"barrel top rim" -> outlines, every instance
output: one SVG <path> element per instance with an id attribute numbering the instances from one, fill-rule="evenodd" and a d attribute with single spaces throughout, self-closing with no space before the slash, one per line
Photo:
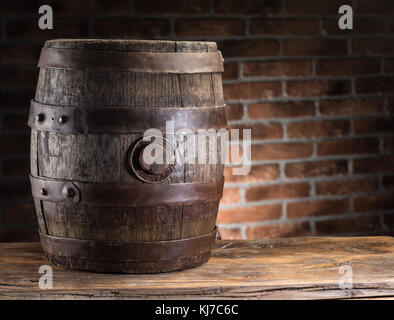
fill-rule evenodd
<path id="1" fill-rule="evenodd" d="M 45 41 L 45 46 L 49 45 L 50 44 L 61 42 L 70 42 L 91 43 L 95 43 L 93 42 L 102 43 L 161 43 L 165 44 L 165 43 L 169 44 L 178 43 L 186 43 L 191 44 L 195 43 L 216 44 L 216 42 L 214 41 L 200 41 L 168 40 L 158 40 L 136 39 L 109 39 L 91 38 L 87 39 L 75 38 L 77 39 L 69 38 L 56 38 L 58 39 L 53 39 Z"/>

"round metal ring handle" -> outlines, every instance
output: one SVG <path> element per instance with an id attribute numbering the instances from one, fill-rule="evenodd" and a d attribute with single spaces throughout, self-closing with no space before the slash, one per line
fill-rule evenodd
<path id="1" fill-rule="evenodd" d="M 128 165 L 139 180 L 148 183 L 159 183 L 163 182 L 169 178 L 174 169 L 175 159 L 175 149 L 173 145 L 169 140 L 162 137 L 151 136 L 141 138 L 131 147 L 128 158 Z M 152 157 L 163 160 L 163 163 L 157 163 L 151 160 L 151 151 L 152 151 L 161 153 L 158 155 L 156 154 Z M 172 163 L 167 163 L 167 158 L 173 159 Z"/>

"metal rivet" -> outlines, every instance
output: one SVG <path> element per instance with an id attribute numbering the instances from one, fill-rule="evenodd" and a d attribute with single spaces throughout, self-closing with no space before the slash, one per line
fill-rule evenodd
<path id="1" fill-rule="evenodd" d="M 71 188 L 68 188 L 64 190 L 65 197 L 66 196 L 70 198 L 74 196 L 75 195 L 75 191 Z"/>
<path id="2" fill-rule="evenodd" d="M 43 188 L 40 189 L 40 194 L 44 196 L 48 195 L 47 194 L 47 190 Z"/>
<path id="3" fill-rule="evenodd" d="M 42 122 L 43 121 L 45 117 L 44 114 L 41 113 L 36 116 L 36 120 L 39 122 Z"/>
<path id="4" fill-rule="evenodd" d="M 67 120 L 67 117 L 65 116 L 61 116 L 61 118 L 60 116 L 58 120 L 60 124 L 64 124 Z"/>

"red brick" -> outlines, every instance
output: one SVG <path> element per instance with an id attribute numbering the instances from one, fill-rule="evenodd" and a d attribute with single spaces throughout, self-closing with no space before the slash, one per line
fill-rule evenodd
<path id="1" fill-rule="evenodd" d="M 28 223 L 32 222 L 36 222 L 36 217 L 35 206 L 32 204 L 18 204 L 14 205 L 7 205 L 3 207 L 3 222 L 5 225 L 20 224 Z"/>
<path id="2" fill-rule="evenodd" d="M 245 198 L 247 202 L 256 201 L 278 199 L 289 199 L 294 198 L 305 197 L 309 196 L 310 187 L 308 183 L 301 182 L 303 183 L 296 183 L 278 184 L 259 186 L 251 187 L 247 188 L 245 194 Z"/>
<path id="3" fill-rule="evenodd" d="M 27 154 L 28 154 L 29 150 L 29 145 L 30 141 L 28 136 L 24 136 L 17 135 L 19 136 L 0 136 L 0 146 L 1 144 L 0 152 L 0 156 L 4 155 Z"/>
<path id="4" fill-rule="evenodd" d="M 381 33 L 384 34 L 386 29 L 386 24 L 384 20 L 384 19 L 379 18 L 365 17 L 356 17 L 353 28 L 354 28 L 355 33 L 370 34 L 377 34 Z"/>
<path id="5" fill-rule="evenodd" d="M 295 163 L 287 164 L 285 168 L 285 172 L 287 177 L 292 178 L 301 178 L 323 176 L 329 176 L 346 174 L 348 172 L 347 167 L 347 160 L 329 160 L 327 161 L 315 161 L 299 163 Z"/>
<path id="6" fill-rule="evenodd" d="M 238 78 L 238 63 L 234 62 L 229 62 L 231 63 L 225 63 L 224 66 L 224 72 L 222 75 L 223 80 L 236 79 Z"/>
<path id="7" fill-rule="evenodd" d="M 145 14 L 149 15 L 156 14 L 162 15 L 163 14 L 169 15 L 173 14 L 190 15 L 209 14 L 209 0 L 185 0 L 181 1 L 175 0 L 162 0 L 158 1 L 154 0 L 135 0 L 134 3 L 134 9 L 137 14 Z"/>
<path id="8" fill-rule="evenodd" d="M 228 167 L 224 169 L 224 175 L 226 183 L 251 183 L 267 181 L 272 181 L 278 179 L 280 175 L 279 172 L 279 166 L 276 164 L 271 164 L 267 165 L 258 165 L 252 166 L 249 175 L 233 175 L 233 167 Z"/>
<path id="9" fill-rule="evenodd" d="M 386 152 L 394 152 L 394 137 L 384 137 L 383 140 L 383 150 Z"/>
<path id="10" fill-rule="evenodd" d="M 49 4 L 53 7 L 54 14 L 59 15 L 72 14 L 70 15 L 84 14 L 88 15 L 101 14 L 127 14 L 129 9 L 128 0 L 110 0 L 112 1 L 104 0 L 85 0 L 83 1 L 57 1 Z"/>
<path id="11" fill-rule="evenodd" d="M 323 19 L 322 24 L 322 30 L 323 34 L 328 35 L 336 35 L 359 34 L 374 34 L 385 33 L 385 22 L 382 18 L 366 17 L 359 17 L 356 15 L 353 20 L 353 29 L 349 29 L 343 30 L 339 28 L 338 23 L 338 18 L 328 19 Z"/>
<path id="12" fill-rule="evenodd" d="M 248 117 L 251 119 L 276 118 L 290 118 L 309 117 L 314 116 L 315 110 L 314 103 L 310 101 L 291 101 L 287 102 L 283 102 L 261 103 L 252 104 L 248 105 L 247 109 L 248 113 Z"/>
<path id="13" fill-rule="evenodd" d="M 325 216 L 332 215 L 337 215 L 344 214 L 349 212 L 349 203 L 347 199 L 340 200 L 324 200 L 308 201 L 300 202 L 288 203 L 286 209 L 287 219 L 295 219 L 305 217 Z"/>
<path id="14" fill-rule="evenodd" d="M 325 156 L 345 154 L 363 154 L 376 153 L 378 152 L 379 144 L 378 140 L 375 138 L 356 138 L 352 139 L 340 139 L 325 141 L 317 144 L 317 156 Z"/>
<path id="15" fill-rule="evenodd" d="M 202 18 L 200 19 L 180 19 L 176 20 L 175 25 L 175 33 L 177 37 L 218 37 L 237 36 L 241 36 L 245 34 L 245 24 L 244 20 L 227 18 L 223 19 L 211 18 Z"/>
<path id="16" fill-rule="evenodd" d="M 374 231 L 380 227 L 379 216 L 357 216 L 359 217 L 346 218 L 324 221 L 320 221 L 316 222 L 316 235 L 341 235 L 351 233 L 358 233 L 363 232 Z"/>
<path id="17" fill-rule="evenodd" d="M 387 104 L 386 108 L 388 112 L 390 115 L 394 115 L 394 98 L 390 98 L 392 99 L 387 99 Z"/>
<path id="18" fill-rule="evenodd" d="M 390 13 L 394 13 L 394 5 L 393 1 L 389 0 L 377 0 L 373 1 L 367 0 L 357 0 L 357 10 L 359 13 L 366 14 L 372 14 L 381 13 L 385 14 Z"/>
<path id="19" fill-rule="evenodd" d="M 266 0 L 243 1 L 241 0 L 214 0 L 214 10 L 216 14 L 231 15 L 255 15 L 257 14 L 266 16 L 267 15 L 274 15 L 279 14 L 281 10 L 281 6 L 280 1 Z"/>
<path id="20" fill-rule="evenodd" d="M 7 38 L 20 38 L 25 40 L 30 39 L 44 40 L 58 38 L 82 38 L 88 36 L 88 23 L 86 19 L 72 18 L 54 18 L 54 28 L 42 30 L 37 26 L 37 19 L 26 19 L 10 20 L 6 22 L 5 29 Z"/>
<path id="21" fill-rule="evenodd" d="M 244 129 L 251 129 L 251 132 L 252 140 L 273 139 L 281 139 L 283 136 L 282 128 L 281 124 L 272 122 L 268 123 L 248 124 L 241 124 L 243 125 L 235 124 L 230 126 L 230 129 L 237 129 L 241 130 L 240 133 L 240 139 L 243 139 L 243 135 L 242 133 Z"/>
<path id="22" fill-rule="evenodd" d="M 292 237 L 309 236 L 311 235 L 310 224 L 307 222 L 300 222 L 296 223 L 292 223 L 280 224 L 261 226 L 247 227 L 245 235 L 248 240 L 263 238 L 281 238 Z"/>
<path id="23" fill-rule="evenodd" d="M 271 205 L 265 205 L 250 207 L 236 208 L 226 209 L 220 210 L 218 216 L 217 223 L 222 224 L 240 223 L 257 222 L 269 220 L 275 220 L 281 217 L 281 204 L 273 204 Z"/>
<path id="24" fill-rule="evenodd" d="M 320 60 L 316 62 L 316 74 L 319 76 L 346 76 L 367 74 L 378 73 L 380 72 L 380 60 L 378 59 L 356 58 L 358 59 L 353 58 L 351 59 L 344 59 L 324 60 Z"/>
<path id="25" fill-rule="evenodd" d="M 323 56 L 340 55 L 344 55 L 348 53 L 347 44 L 346 40 L 340 39 L 332 39 L 316 38 L 314 39 L 294 39 L 284 40 L 283 51 L 285 56 Z"/>
<path id="26" fill-rule="evenodd" d="M 39 236 L 37 230 L 38 227 L 36 223 L 35 223 L 30 226 L 16 227 L 18 226 L 10 227 L 4 227 L 0 228 L 0 242 L 38 242 L 39 240 Z"/>
<path id="27" fill-rule="evenodd" d="M 385 210 L 390 210 L 394 209 L 394 193 L 389 193 L 391 194 L 368 195 L 356 198 L 353 201 L 353 206 L 354 212 L 378 211 Z"/>
<path id="28" fill-rule="evenodd" d="M 386 54 L 389 52 L 393 52 L 394 48 L 394 38 L 370 37 L 372 38 L 358 38 L 352 39 L 352 53 L 357 54 Z"/>
<path id="29" fill-rule="evenodd" d="M 225 188 L 223 191 L 223 196 L 220 202 L 220 204 L 234 204 L 239 202 L 240 201 L 240 197 L 238 188 Z"/>
<path id="30" fill-rule="evenodd" d="M 26 177 L 29 175 L 30 169 L 30 164 L 29 159 L 4 159 L 2 162 L 4 176 L 9 177 Z"/>
<path id="31" fill-rule="evenodd" d="M 259 40 L 226 40 L 218 42 L 218 46 L 222 53 L 224 58 L 235 57 L 252 57 L 271 56 L 275 56 L 279 54 L 279 44 L 277 40 Z"/>
<path id="32" fill-rule="evenodd" d="M 296 0 L 298 1 L 290 0 L 286 0 L 285 3 L 286 12 L 290 14 L 300 14 L 304 15 L 313 14 L 331 14 L 335 15 L 338 13 L 338 9 L 341 5 L 349 3 L 348 1 L 342 0 L 321 1 L 309 0 Z"/>
<path id="33" fill-rule="evenodd" d="M 321 115 L 328 116 L 358 115 L 370 115 L 378 114 L 383 112 L 383 106 L 384 102 L 382 99 L 372 98 L 368 98 L 364 99 L 343 99 L 327 100 L 323 100 L 319 102 L 319 111 Z"/>
<path id="34" fill-rule="evenodd" d="M 368 78 L 358 79 L 356 81 L 356 92 L 358 93 L 369 94 L 375 94 L 394 93 L 394 77 L 386 76 L 381 76 L 379 77 Z"/>
<path id="35" fill-rule="evenodd" d="M 128 0 L 114 0 L 110 1 L 104 0 L 86 0 L 81 2 L 79 1 L 63 1 L 49 1 L 49 4 L 56 15 L 73 14 L 95 14 L 99 13 L 103 14 L 108 13 L 128 13 Z M 2 0 L 0 4 L 0 13 L 3 15 L 14 14 L 34 14 L 38 12 L 38 8 L 46 2 L 34 0 L 24 1 Z"/>
<path id="36" fill-rule="evenodd" d="M 310 138 L 321 137 L 338 136 L 342 136 L 346 135 L 350 133 L 350 122 L 347 120 L 326 120 L 322 121 L 297 122 L 288 124 L 286 130 L 288 138 Z"/>
<path id="37" fill-rule="evenodd" d="M 356 174 L 360 174 L 377 173 L 394 172 L 394 157 L 390 156 L 381 156 L 381 157 L 361 159 L 357 159 L 353 160 L 353 172 Z"/>
<path id="38" fill-rule="evenodd" d="M 385 59 L 384 62 L 384 72 L 387 73 L 394 73 L 394 59 Z"/>
<path id="39" fill-rule="evenodd" d="M 394 227 L 394 214 L 390 213 L 392 214 L 387 214 L 383 215 L 383 217 L 384 225 L 388 227 L 389 228 L 393 229 Z M 393 234 L 394 233 L 390 232 L 389 236 L 393 236 Z"/>
<path id="40" fill-rule="evenodd" d="M 29 182 L 27 180 L 25 181 L 4 181 L 0 183 L 0 201 L 11 201 L 17 199 L 24 200 L 31 199 L 31 191 Z"/>
<path id="41" fill-rule="evenodd" d="M 29 13 L 27 14 L 36 13 L 37 11 L 41 4 L 42 6 L 42 1 L 35 0 L 25 1 L 3 0 L 1 1 L 0 2 L 0 16 L 14 14 L 12 15 L 19 14 L 24 14 Z"/>
<path id="42" fill-rule="evenodd" d="M 238 228 L 227 228 L 219 227 L 219 231 L 220 239 L 227 240 L 229 240 L 242 239 L 241 232 L 242 231 Z"/>
<path id="43" fill-rule="evenodd" d="M 371 192 L 376 190 L 378 186 L 377 182 L 375 178 L 363 178 L 359 179 L 351 179 L 331 181 L 321 181 L 315 183 L 315 188 L 316 194 L 321 195 L 341 195 L 354 193 L 365 192 Z"/>
<path id="44" fill-rule="evenodd" d="M 308 81 L 302 80 L 304 81 L 289 81 L 286 83 L 287 89 L 286 89 L 288 97 L 302 97 L 325 96 L 329 96 L 342 95 L 350 93 L 351 88 L 349 80 L 306 80 Z"/>
<path id="45" fill-rule="evenodd" d="M 383 177 L 383 185 L 385 189 L 390 189 L 390 190 L 394 189 L 394 176 L 387 176 Z"/>
<path id="46" fill-rule="evenodd" d="M 280 82 L 242 82 L 244 83 L 226 84 L 224 86 L 224 94 L 225 100 L 243 100 L 266 99 L 271 99 L 275 97 L 280 96 L 281 90 Z"/>
<path id="47" fill-rule="evenodd" d="M 34 86 L 37 81 L 38 77 L 38 67 L 16 66 L 0 66 L 0 86 Z"/>
<path id="48" fill-rule="evenodd" d="M 42 45 L 26 44 L 0 44 L 0 64 L 15 64 L 13 63 L 33 64 L 35 65 L 38 61 Z"/>
<path id="49" fill-rule="evenodd" d="M 228 120 L 237 120 L 242 119 L 243 115 L 243 105 L 241 104 L 229 104 L 226 111 L 227 119 Z"/>
<path id="50" fill-rule="evenodd" d="M 252 76 L 275 77 L 286 77 L 284 76 L 293 77 L 306 76 L 311 75 L 312 69 L 312 61 L 288 60 L 282 60 L 280 61 L 263 61 L 247 62 L 243 63 L 243 72 L 244 76 L 248 77 Z"/>
<path id="51" fill-rule="evenodd" d="M 168 36 L 170 32 L 170 25 L 168 20 L 162 19 L 117 18 L 106 18 L 102 19 L 97 19 L 94 26 L 95 33 L 100 36 L 117 37 L 138 37 L 142 38 L 151 37 L 161 37 Z"/>
<path id="52" fill-rule="evenodd" d="M 30 105 L 30 101 L 35 94 L 35 90 L 32 86 L 32 88 L 0 88 L 0 108 L 24 108 L 28 110 Z"/>
<path id="53" fill-rule="evenodd" d="M 381 117 L 377 118 L 373 117 L 375 118 L 370 118 L 354 119 L 353 122 L 353 129 L 356 134 L 362 134 L 379 132 L 383 132 L 385 133 L 390 132 L 394 132 L 394 117 Z"/>
<path id="54" fill-rule="evenodd" d="M 260 18 L 256 19 L 252 19 L 250 22 L 250 34 L 260 34 L 283 35 L 315 35 L 318 31 L 318 21 L 310 19 L 275 19 Z"/>
<path id="55" fill-rule="evenodd" d="M 3 132 L 14 132 L 25 133 L 29 131 L 30 131 L 30 129 L 27 125 L 28 117 L 28 115 L 24 114 L 5 114 L 3 117 L 3 129 L 2 127 Z"/>
<path id="56" fill-rule="evenodd" d="M 271 144 L 252 145 L 251 151 L 251 155 L 252 161 L 273 160 L 290 159 L 311 157 L 313 150 L 312 143 L 269 143 Z"/>

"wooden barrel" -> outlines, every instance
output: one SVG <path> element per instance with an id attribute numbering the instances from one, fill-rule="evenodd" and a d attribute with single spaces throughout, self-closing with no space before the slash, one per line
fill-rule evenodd
<path id="1" fill-rule="evenodd" d="M 31 130 L 31 185 L 38 218 L 41 243 L 50 261 L 55 264 L 76 269 L 104 272 L 145 273 L 167 272 L 201 265 L 208 260 L 216 235 L 215 225 L 219 202 L 223 189 L 223 163 L 194 163 L 188 158 L 182 141 L 186 136 L 178 130 L 189 129 L 189 135 L 196 137 L 198 129 L 221 129 L 227 127 L 223 98 L 221 76 L 223 69 L 222 59 L 215 42 L 192 42 L 125 40 L 90 40 L 63 39 L 46 41 L 39 60 L 40 70 L 35 98 L 31 103 L 29 119 Z M 174 162 L 158 163 L 145 162 L 143 156 L 150 146 L 160 147 L 164 154 L 176 155 Z M 225 150 L 221 143 L 211 144 L 207 138 L 207 148 L 221 159 Z M 163 132 L 163 140 L 158 135 L 145 135 L 151 127 Z M 174 131 L 164 131 L 172 121 Z M 195 143 L 196 159 L 200 147 Z"/>

